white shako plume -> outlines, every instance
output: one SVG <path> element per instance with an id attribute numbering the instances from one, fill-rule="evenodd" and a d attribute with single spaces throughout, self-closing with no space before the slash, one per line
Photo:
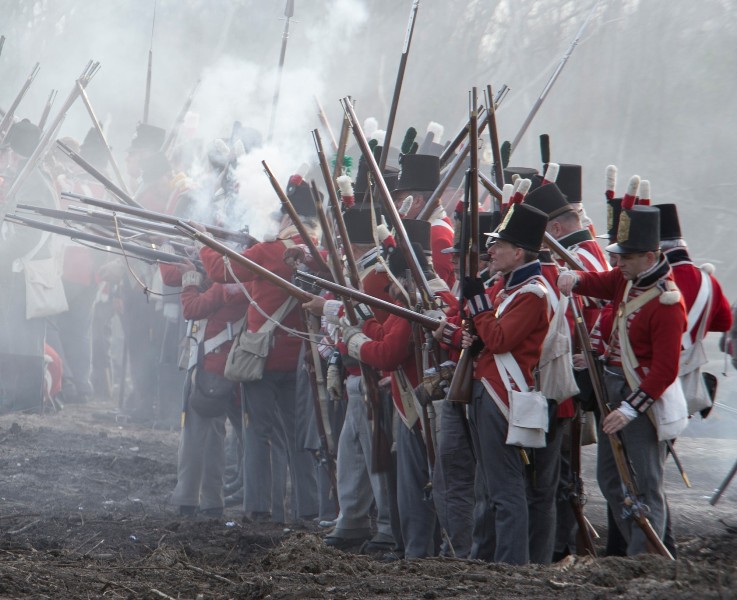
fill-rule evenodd
<path id="1" fill-rule="evenodd" d="M 336 180 L 340 193 L 341 199 L 346 209 L 350 208 L 355 204 L 353 184 L 349 175 L 339 175 Z"/>
<path id="2" fill-rule="evenodd" d="M 649 206 L 651 203 L 651 188 L 649 180 L 644 179 L 641 180 L 638 194 L 637 205 Z"/>
<path id="3" fill-rule="evenodd" d="M 640 179 L 639 175 L 633 175 L 629 180 L 626 192 L 623 198 L 621 206 L 622 210 L 629 210 L 634 206 L 640 184 Z"/>
<path id="4" fill-rule="evenodd" d="M 521 179 L 519 185 L 513 195 L 511 199 L 511 204 L 521 204 L 523 201 L 530 188 L 532 183 L 530 179 Z"/>
<path id="5" fill-rule="evenodd" d="M 550 162 L 547 167 L 543 178 L 542 185 L 545 185 L 551 183 L 556 183 L 558 175 L 560 169 L 559 164 Z"/>
<path id="6" fill-rule="evenodd" d="M 614 165 L 609 165 L 606 167 L 605 182 L 605 195 L 607 200 L 613 200 L 615 196 L 615 192 L 617 180 L 617 167 Z"/>

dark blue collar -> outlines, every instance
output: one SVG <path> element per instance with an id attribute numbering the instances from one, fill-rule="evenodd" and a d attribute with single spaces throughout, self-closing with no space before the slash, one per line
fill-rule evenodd
<path id="1" fill-rule="evenodd" d="M 505 288 L 510 289 L 523 283 L 534 276 L 540 276 L 542 272 L 539 260 L 534 260 L 515 269 L 506 275 L 505 276 Z"/>
<path id="2" fill-rule="evenodd" d="M 671 249 L 670 249 L 663 252 L 669 264 L 673 265 L 686 263 L 693 264 L 693 262 L 689 256 L 687 248 L 683 247 L 676 247 Z"/>
<path id="3" fill-rule="evenodd" d="M 670 265 L 664 256 L 661 256 L 659 261 L 646 271 L 640 274 L 637 279 L 633 282 L 633 287 L 640 288 L 649 288 L 656 284 L 661 280 L 666 279 L 671 272 Z"/>

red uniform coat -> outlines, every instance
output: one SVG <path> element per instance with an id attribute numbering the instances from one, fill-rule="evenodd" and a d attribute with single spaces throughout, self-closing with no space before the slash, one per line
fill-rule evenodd
<path id="1" fill-rule="evenodd" d="M 671 304 L 666 304 L 663 297 L 656 297 L 630 316 L 628 320 L 628 337 L 633 351 L 639 363 L 637 371 L 641 380 L 640 389 L 657 400 L 678 375 L 681 344 L 681 337 L 686 325 L 686 312 L 682 298 Z M 576 291 L 591 296 L 612 301 L 612 312 L 616 315 L 622 302 L 627 282 L 618 267 L 606 273 L 580 273 Z M 652 269 L 643 277 L 634 282 L 629 298 L 631 299 L 653 285 L 663 286 L 671 271 L 663 258 L 656 269 Z"/>
<path id="2" fill-rule="evenodd" d="M 431 221 L 431 245 L 433 266 L 436 273 L 441 279 L 445 281 L 449 289 L 452 289 L 455 282 L 455 275 L 451 255 L 442 253 L 441 251 L 454 245 L 454 232 L 453 227 L 448 216 Z"/>
<path id="3" fill-rule="evenodd" d="M 267 314 L 272 315 L 290 297 L 284 290 L 239 264 L 232 262 L 233 271 L 238 279 L 243 282 L 250 282 L 249 290 L 255 303 Z M 300 338 L 290 335 L 281 328 L 277 327 L 273 330 L 274 336 L 273 346 L 265 366 L 265 371 L 296 371 L 299 353 L 302 342 Z M 293 272 L 291 267 L 284 262 L 283 257 L 287 245 L 282 240 L 278 240 L 258 243 L 242 252 L 243 255 L 284 279 L 290 280 Z M 205 246 L 200 252 L 200 257 L 210 278 L 219 283 L 233 282 L 232 278 L 225 268 L 222 255 Z M 257 332 L 267 319 L 251 304 L 247 313 L 248 331 Z M 297 329 L 301 328 L 300 306 L 298 302 L 280 323 L 286 327 Z M 297 235 L 290 239 L 296 244 L 300 244 L 303 240 Z"/>
<path id="4" fill-rule="evenodd" d="M 695 301 L 701 285 L 702 270 L 695 266 L 688 256 L 686 248 L 675 248 L 664 252 L 667 259 L 671 266 L 674 281 L 682 293 L 687 312 L 691 309 Z M 732 311 L 719 283 L 710 273 L 712 292 L 711 304 L 706 327 L 706 332 L 713 331 L 722 332 L 727 331 L 731 328 L 733 320 Z M 699 319 L 691 331 L 691 338 L 693 342 L 700 325 L 701 319 Z"/>
<path id="5" fill-rule="evenodd" d="M 534 385 L 534 376 L 533 371 L 539 360 L 549 323 L 547 294 L 542 291 L 540 264 L 536 261 L 523 266 L 509 274 L 486 291 L 495 310 L 483 312 L 474 317 L 473 321 L 476 333 L 483 342 L 485 346 L 479 355 L 474 370 L 474 379 L 486 378 L 500 398 L 508 405 L 508 396 L 506 388 L 497 367 L 493 355 L 511 352 L 518 364 L 529 387 Z M 505 299 L 522 288 L 526 288 L 513 298 L 498 318 L 495 314 L 496 310 Z"/>

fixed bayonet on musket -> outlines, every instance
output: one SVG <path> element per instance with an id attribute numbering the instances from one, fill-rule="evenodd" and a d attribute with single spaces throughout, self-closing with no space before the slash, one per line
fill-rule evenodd
<path id="1" fill-rule="evenodd" d="M 385 137 L 381 155 L 378 164 L 382 173 L 386 165 L 390 148 L 390 144 L 395 122 L 402 85 L 414 29 L 416 17 L 419 5 L 419 0 L 413 0 L 408 23 L 399 66 L 387 124 Z"/>
<path id="2" fill-rule="evenodd" d="M 271 141 L 276 117 L 279 99 L 281 81 L 289 34 L 290 21 L 294 15 L 294 0 L 287 0 L 284 12 L 285 20 L 285 24 L 282 36 L 282 41 L 278 66 L 276 85 L 272 103 L 272 109 L 267 137 L 267 141 Z"/>
<path id="3" fill-rule="evenodd" d="M 173 125 L 168 133 L 161 150 L 163 152 L 168 156 L 170 155 L 173 145 L 177 138 L 186 117 L 187 113 L 190 109 L 197 91 L 201 83 L 201 77 L 195 83 L 177 116 Z"/>
<path id="4" fill-rule="evenodd" d="M 57 90 L 52 89 L 45 105 L 40 119 L 38 125 L 39 129 L 43 131 L 51 109 L 57 95 Z"/>
<path id="5" fill-rule="evenodd" d="M 100 63 L 89 60 L 80 77 L 76 80 L 73 88 L 60 111 L 48 129 L 44 133 L 33 152 L 13 181 L 6 195 L 4 203 L 0 207 L 0 224 L 4 219 L 5 215 L 14 211 L 17 202 L 16 197 L 17 193 L 31 173 L 46 155 L 67 113 L 79 94 L 80 84 L 84 88 L 100 68 Z"/>
<path id="6" fill-rule="evenodd" d="M 39 71 L 40 67 L 40 63 L 37 62 L 34 66 L 23 85 L 0 122 L 0 144 L 3 142 L 13 122 L 15 112 L 18 106 L 24 97 Z"/>

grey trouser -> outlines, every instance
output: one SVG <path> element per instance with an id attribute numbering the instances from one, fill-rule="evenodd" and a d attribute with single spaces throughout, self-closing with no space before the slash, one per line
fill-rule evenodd
<path id="1" fill-rule="evenodd" d="M 527 490 L 527 499 L 529 519 L 529 558 L 531 563 L 542 564 L 551 564 L 556 534 L 557 494 L 560 472 L 562 429 L 556 426 L 557 404 L 553 400 L 549 405 L 549 419 L 550 427 L 546 442 L 546 447 L 529 451 L 533 467 L 532 477 L 528 477 Z"/>
<path id="2" fill-rule="evenodd" d="M 487 490 L 488 500 L 494 513 L 494 527 L 497 542 L 493 561 L 520 565 L 529 563 L 527 489 L 527 479 L 524 464 L 518 447 L 506 445 L 508 423 L 484 388 L 480 381 L 474 381 L 473 391 L 469 414 L 469 420 L 477 457 Z"/>
<path id="3" fill-rule="evenodd" d="M 182 506 L 198 506 L 202 510 L 217 508 L 223 508 L 223 477 L 225 469 L 225 416 L 210 418 L 201 417 L 196 411 L 189 409 L 186 414 L 184 426 L 180 434 L 178 457 L 178 475 L 177 484 L 170 500 L 172 504 Z"/>
<path id="4" fill-rule="evenodd" d="M 368 419 L 367 407 L 363 397 L 362 377 L 349 375 L 346 381 L 346 387 L 348 402 L 345 419 L 339 440 L 337 456 L 337 480 L 340 511 L 333 535 L 337 537 L 360 537 L 369 533 L 371 524 L 370 509 L 375 500 L 377 508 L 377 533 L 392 537 L 387 491 L 385 478 L 376 473 L 371 473 L 371 424 Z"/>
<path id="5" fill-rule="evenodd" d="M 246 513 L 272 513 L 272 519 L 277 519 L 285 504 L 285 490 L 277 489 L 271 503 L 272 472 L 277 477 L 277 472 L 272 464 L 272 449 L 281 445 L 285 446 L 294 496 L 292 504 L 298 517 L 316 514 L 318 509 L 309 502 L 315 498 L 315 480 L 313 459 L 310 453 L 297 449 L 295 431 L 295 373 L 289 372 L 266 371 L 262 379 L 254 382 L 248 382 L 244 385 L 248 422 L 245 432 L 245 483 L 244 506 Z"/>
<path id="6" fill-rule="evenodd" d="M 403 422 L 399 422 L 397 434 L 397 501 L 405 558 L 422 558 L 437 554 L 435 539 L 437 517 L 432 498 L 427 487 L 430 481 L 426 447 L 418 422 L 410 430 Z"/>
<path id="7" fill-rule="evenodd" d="M 647 515 L 654 530 L 661 539 L 664 535 L 667 509 L 664 488 L 664 466 L 666 455 L 666 443 L 658 441 L 655 428 L 646 415 L 639 415 L 619 432 L 636 477 L 636 485 L 645 505 L 651 510 Z M 628 543 L 627 552 L 629 556 L 647 552 L 646 538 L 642 531 L 631 519 L 624 516 L 622 510 L 624 497 L 609 438 L 599 430 L 597 476 L 600 488 L 608 502 L 619 527 Z M 619 369 L 608 367 L 605 376 L 605 383 L 611 403 L 615 409 L 631 391 Z"/>
<path id="8" fill-rule="evenodd" d="M 445 530 L 453 549 L 443 546 L 442 555 L 467 558 L 471 550 L 473 519 L 475 470 L 476 464 L 468 423 L 465 413 L 467 405 L 455 402 L 443 401 L 440 408 L 442 426 L 438 435 L 436 446 L 436 459 L 433 477 L 433 498 L 440 526 Z"/>

